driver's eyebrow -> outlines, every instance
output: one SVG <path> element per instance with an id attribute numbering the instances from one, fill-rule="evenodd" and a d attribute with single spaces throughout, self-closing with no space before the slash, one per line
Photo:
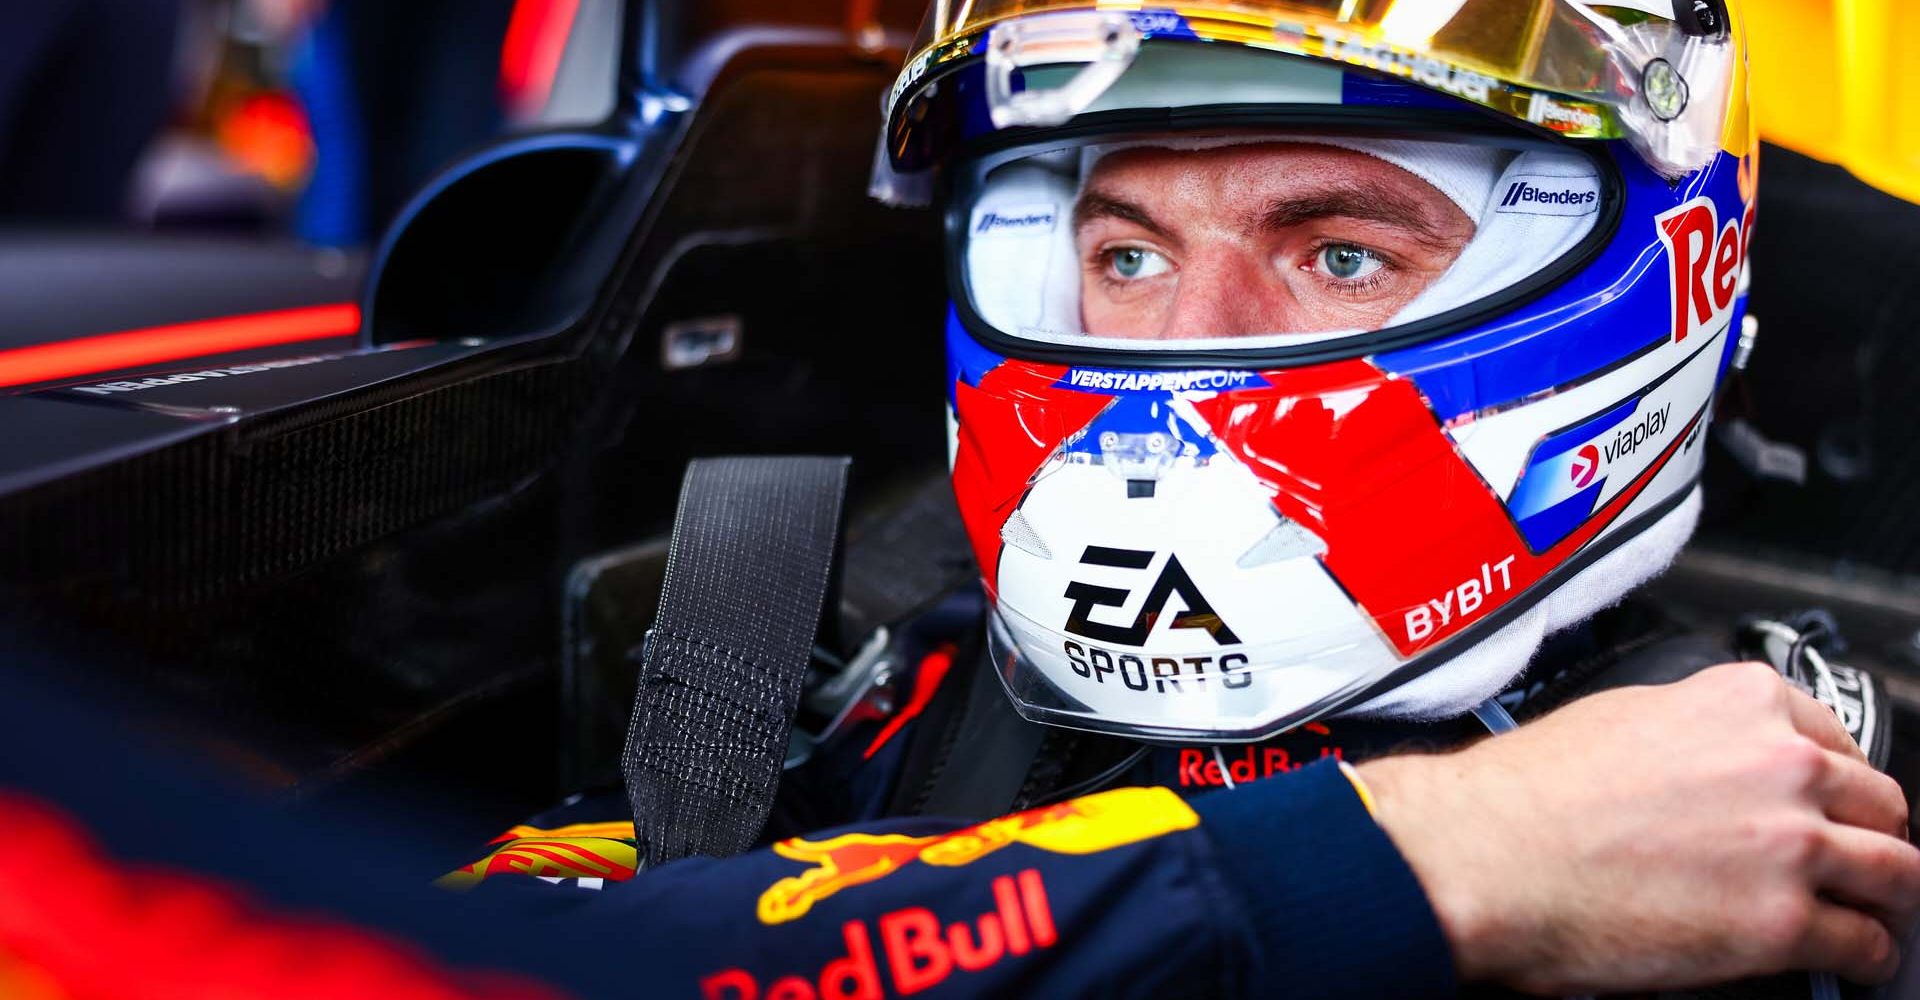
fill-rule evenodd
<path id="1" fill-rule="evenodd" d="M 1255 228 L 1264 232 L 1277 232 L 1315 220 L 1338 217 L 1374 222 L 1402 229 L 1415 241 L 1435 247 L 1451 247 L 1456 241 L 1447 238 L 1441 229 L 1426 218 L 1425 206 L 1393 192 L 1381 191 L 1360 192 L 1346 189 L 1329 189 L 1271 201 Z"/>
<path id="2" fill-rule="evenodd" d="M 1105 218 L 1116 219 L 1134 224 L 1163 239 L 1171 241 L 1171 234 L 1144 208 L 1132 202 L 1095 190 L 1089 190 L 1082 194 L 1074 209 L 1073 224 L 1076 234 L 1094 221 Z"/>

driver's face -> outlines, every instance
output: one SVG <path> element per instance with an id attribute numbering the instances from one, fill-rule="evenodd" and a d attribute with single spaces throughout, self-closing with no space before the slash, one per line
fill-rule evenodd
<path id="1" fill-rule="evenodd" d="M 1475 224 L 1446 196 L 1422 179 L 1376 157 L 1335 147 L 1276 142 L 1199 151 L 1140 148 L 1108 155 L 1097 164 L 1074 210 L 1075 238 L 1082 276 L 1082 322 L 1089 335 L 1143 339 L 1181 339 L 1380 328 L 1450 266 L 1475 233 Z"/>

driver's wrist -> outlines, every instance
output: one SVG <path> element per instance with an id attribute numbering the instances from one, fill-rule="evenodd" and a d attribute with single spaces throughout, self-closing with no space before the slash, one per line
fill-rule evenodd
<path id="1" fill-rule="evenodd" d="M 1502 943 L 1512 939 L 1511 915 L 1498 902 L 1499 884 L 1489 884 L 1487 875 L 1499 876 L 1476 862 L 1479 852 L 1466 842 L 1479 829 L 1464 798 L 1465 787 L 1458 753 L 1445 755 L 1406 755 L 1371 761 L 1354 769 L 1369 798 L 1368 807 L 1418 879 L 1451 950 L 1460 982 L 1497 981 L 1510 971 L 1500 956 Z"/>

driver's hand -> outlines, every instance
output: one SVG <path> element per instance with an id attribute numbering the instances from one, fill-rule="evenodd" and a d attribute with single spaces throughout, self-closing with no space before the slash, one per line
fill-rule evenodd
<path id="1" fill-rule="evenodd" d="M 1830 710 L 1790 687 L 1764 664 L 1722 665 L 1670 686 L 1623 689 L 1596 694 L 1519 729 L 1452 754 L 1385 758 L 1359 769 L 1375 796 L 1379 820 L 1421 880 L 1450 942 L 1463 980 L 1499 982 L 1529 992 L 1562 995 L 1695 986 L 1792 969 L 1834 972 L 1863 983 L 1885 980 L 1899 965 L 1897 942 L 1920 910 L 1920 852 L 1907 842 L 1908 805 L 1897 783 L 1872 769 Z"/>

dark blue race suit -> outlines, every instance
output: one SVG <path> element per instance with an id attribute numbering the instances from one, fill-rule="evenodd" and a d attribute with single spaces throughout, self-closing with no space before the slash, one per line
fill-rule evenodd
<path id="1" fill-rule="evenodd" d="M 935 816 L 884 817 L 915 723 L 873 723 L 788 778 L 781 800 L 804 799 L 813 809 L 777 809 L 773 843 L 741 857 L 679 861 L 634 875 L 633 827 L 617 794 L 577 803 L 507 832 L 478 860 L 440 881 L 493 903 L 511 897 L 560 919 L 629 929 L 623 936 L 658 995 L 763 1000 L 770 998 L 1042 996 L 1301 996 L 1407 998 L 1455 995 L 1455 978 L 1448 946 L 1416 878 L 1374 819 L 1340 760 L 1420 738 L 1404 727 L 1354 723 L 1310 726 L 1268 744 L 1229 748 L 1159 746 L 1142 754 L 1107 789 L 982 822 Z M 813 830 L 792 813 L 818 816 L 820 800 L 832 800 L 847 822 Z"/>

